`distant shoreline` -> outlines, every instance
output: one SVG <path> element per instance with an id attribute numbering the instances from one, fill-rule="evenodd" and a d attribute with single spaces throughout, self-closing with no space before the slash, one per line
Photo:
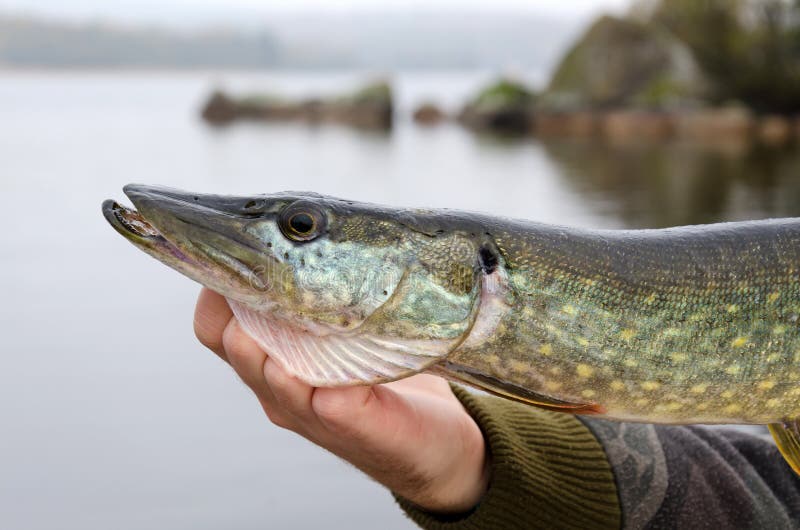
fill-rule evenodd
<path id="1" fill-rule="evenodd" d="M 502 70 L 487 68 L 415 68 L 387 69 L 383 70 L 365 67 L 339 68 L 308 68 L 286 67 L 265 68 L 217 67 L 189 67 L 115 66 L 82 67 L 68 66 L 59 67 L 49 66 L 25 66 L 0 64 L 0 74 L 11 73 L 62 74 L 66 73 L 85 74 L 121 73 L 144 74 L 200 74 L 207 73 L 283 75 L 307 75 L 312 76 L 339 75 L 359 75 L 371 78 L 390 78 L 394 76 L 415 75 L 447 76 L 452 75 L 480 75 L 493 79 L 501 75 Z M 535 88 L 542 83 L 536 83 L 531 80 L 544 79 L 548 76 L 543 71 L 526 70 L 519 72 Z"/>

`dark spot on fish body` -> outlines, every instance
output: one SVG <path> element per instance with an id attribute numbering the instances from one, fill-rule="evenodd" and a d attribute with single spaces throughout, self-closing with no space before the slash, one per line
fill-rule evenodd
<path id="1" fill-rule="evenodd" d="M 289 254 L 290 253 L 286 252 L 285 251 L 283 255 L 284 259 L 288 260 L 289 258 Z"/>
<path id="2" fill-rule="evenodd" d="M 488 275 L 492 274 L 496 269 L 499 262 L 497 254 L 490 248 L 486 245 L 482 245 L 479 250 L 478 257 L 479 264 L 483 272 Z"/>

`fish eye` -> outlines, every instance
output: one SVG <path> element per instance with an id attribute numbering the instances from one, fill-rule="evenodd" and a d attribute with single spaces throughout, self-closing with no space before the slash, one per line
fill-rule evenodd
<path id="1" fill-rule="evenodd" d="M 316 223 L 312 216 L 304 212 L 300 212 L 293 215 L 289 220 L 289 225 L 295 233 L 304 235 L 312 232 Z"/>
<path id="2" fill-rule="evenodd" d="M 298 201 L 289 205 L 280 213 L 278 221 L 279 226 L 283 235 L 292 240 L 297 241 L 309 241 L 319 236 L 324 231 L 326 218 L 318 206 L 307 201 Z"/>

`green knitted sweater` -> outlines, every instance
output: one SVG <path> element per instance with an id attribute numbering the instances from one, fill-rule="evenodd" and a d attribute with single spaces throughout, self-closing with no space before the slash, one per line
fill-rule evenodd
<path id="1" fill-rule="evenodd" d="M 520 405 L 501 398 L 474 395 L 454 385 L 454 393 L 483 431 L 490 454 L 492 471 L 488 490 L 479 504 L 470 512 L 456 516 L 437 515 L 422 510 L 403 498 L 395 497 L 411 519 L 425 529 L 448 529 L 581 528 L 621 528 L 620 504 L 612 470 L 603 448 L 591 431 L 575 416 Z"/>
<path id="2" fill-rule="evenodd" d="M 625 423 L 552 412 L 498 398 L 471 394 L 454 385 L 452 390 L 483 431 L 490 456 L 491 474 L 489 488 L 478 505 L 468 513 L 446 516 L 425 512 L 404 499 L 397 499 L 410 518 L 425 529 L 565 529 L 620 528 L 630 529 L 693 528 L 800 529 L 800 477 L 786 464 L 771 441 L 757 432 L 700 426 L 660 425 Z"/>

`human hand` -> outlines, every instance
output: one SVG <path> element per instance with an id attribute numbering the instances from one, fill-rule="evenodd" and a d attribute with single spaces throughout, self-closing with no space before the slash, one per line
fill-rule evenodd
<path id="1" fill-rule="evenodd" d="M 308 385 L 290 375 L 242 330 L 222 296 L 205 288 L 200 293 L 195 313 L 194 328 L 199 340 L 231 366 L 255 394 L 270 421 L 280 427 L 291 430 L 348 461 L 394 492 L 428 511 L 447 513 L 465 512 L 475 506 L 488 486 L 489 470 L 484 439 L 480 429 L 455 397 L 444 379 L 425 374 L 386 384 L 369 387 L 317 388 Z"/>

